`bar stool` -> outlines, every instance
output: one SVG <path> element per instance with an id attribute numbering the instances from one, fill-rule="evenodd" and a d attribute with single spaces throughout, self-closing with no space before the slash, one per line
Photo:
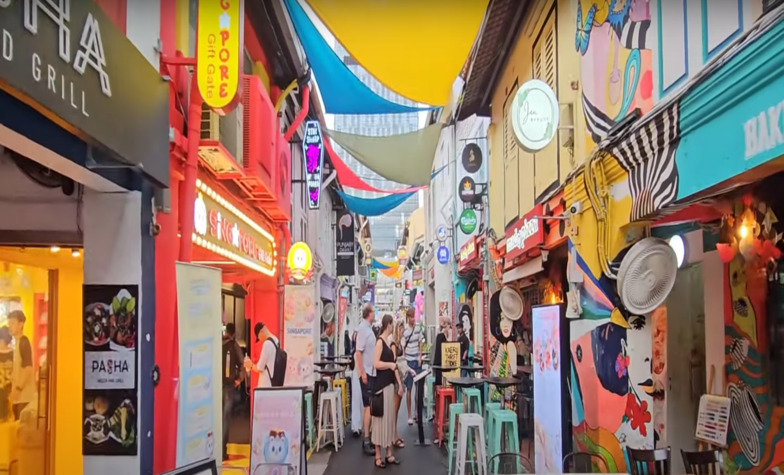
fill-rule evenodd
<path id="1" fill-rule="evenodd" d="M 464 413 L 465 409 L 463 403 L 454 403 L 449 406 L 449 417 L 448 440 L 447 450 L 449 459 L 448 466 L 448 474 L 452 473 L 453 462 L 455 454 L 457 439 L 458 420 L 457 419 L 459 415 Z"/>
<path id="2" fill-rule="evenodd" d="M 428 420 L 432 418 L 434 414 L 435 396 L 434 390 L 435 386 L 435 377 L 431 375 L 426 378 L 425 405 L 427 412 L 426 417 Z"/>
<path id="3" fill-rule="evenodd" d="M 481 415 L 482 411 L 481 394 L 479 390 L 475 388 L 467 388 L 462 391 L 463 397 L 463 402 L 465 406 L 465 412 L 470 413 L 476 413 Z"/>
<path id="4" fill-rule="evenodd" d="M 437 388 L 436 395 L 436 401 L 434 421 L 434 435 L 439 441 L 439 447 L 441 446 L 444 433 L 443 428 L 446 421 L 446 415 L 445 413 L 448 409 L 448 404 L 455 403 L 455 393 L 453 388 L 442 387 Z"/>
<path id="5" fill-rule="evenodd" d="M 486 444 L 484 430 L 484 422 L 481 415 L 472 413 L 465 413 L 459 415 L 458 422 L 458 449 L 456 475 L 465 475 L 466 456 L 469 452 L 471 455 L 470 461 L 474 467 L 473 473 L 480 475 L 487 475 L 488 471 L 487 462 L 487 456 L 485 448 Z M 474 445 L 471 432 L 475 432 L 477 439 Z M 473 447 L 476 447 L 476 458 L 473 457 Z"/>
<path id="6" fill-rule="evenodd" d="M 315 431 L 313 418 L 314 414 L 313 409 L 313 393 L 309 391 L 305 393 L 306 416 L 307 436 L 307 443 L 308 448 L 312 448 L 314 443 L 314 433 Z"/>
<path id="7" fill-rule="evenodd" d="M 349 406 L 348 401 L 348 390 L 347 380 L 342 378 L 333 380 L 333 389 L 340 389 L 342 393 L 342 403 L 343 419 L 346 420 L 348 419 Z"/>
<path id="8" fill-rule="evenodd" d="M 342 408 L 342 400 L 343 398 L 342 389 L 339 388 L 332 390 L 337 393 L 337 399 L 338 403 L 337 408 L 337 415 L 339 431 L 340 440 L 340 444 L 343 445 L 345 438 L 345 423 L 344 414 Z"/>
<path id="9" fill-rule="evenodd" d="M 336 453 L 340 444 L 339 421 L 339 393 L 334 391 L 321 392 L 319 399 L 319 423 L 316 452 L 328 444 L 327 438 L 330 434 L 332 437 L 332 442 L 335 448 Z"/>
<path id="10" fill-rule="evenodd" d="M 484 412 L 485 418 L 485 432 L 487 435 L 488 443 L 491 438 L 491 434 L 493 433 L 493 425 L 495 417 L 495 411 L 501 411 L 501 404 L 497 402 L 486 403 Z"/>
<path id="11" fill-rule="evenodd" d="M 494 420 L 490 423 L 492 432 L 489 441 L 491 457 L 502 452 L 520 453 L 519 444 L 517 420 L 516 412 L 505 409 L 492 411 Z M 504 435 L 506 439 L 505 449 L 503 443 Z M 490 467 L 494 471 L 497 467 Z M 493 464 L 497 464 L 496 460 Z"/>

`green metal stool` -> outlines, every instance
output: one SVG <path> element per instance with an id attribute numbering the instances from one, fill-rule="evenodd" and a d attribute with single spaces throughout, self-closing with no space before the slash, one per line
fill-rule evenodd
<path id="1" fill-rule="evenodd" d="M 482 414 L 481 394 L 479 390 L 475 388 L 467 388 L 462 392 L 463 396 L 463 400 L 465 407 L 465 413 L 471 413 Z"/>
<path id="2" fill-rule="evenodd" d="M 308 448 L 312 447 L 314 443 L 314 433 L 313 410 L 313 393 L 308 391 L 305 395 L 306 414 L 307 436 Z"/>
<path id="3" fill-rule="evenodd" d="M 492 457 L 502 452 L 520 453 L 518 435 L 517 416 L 515 412 L 510 410 L 503 409 L 501 410 L 492 410 L 493 420 L 491 423 L 491 427 L 489 456 Z M 497 468 L 498 461 L 496 459 L 493 463 L 494 467 L 488 467 L 492 474 Z M 516 469 L 516 473 L 520 473 L 519 460 Z M 504 435 L 506 439 L 506 447 L 503 443 Z"/>
<path id="4" fill-rule="evenodd" d="M 447 448 L 449 461 L 448 464 L 448 474 L 452 473 L 453 462 L 455 455 L 457 432 L 457 426 L 458 416 L 465 412 L 463 403 L 455 403 L 449 405 L 449 417 L 448 440 Z"/>
<path id="5" fill-rule="evenodd" d="M 427 376 L 425 383 L 426 387 L 425 396 L 426 418 L 428 420 L 432 418 L 433 416 L 435 401 L 435 376 Z"/>
<path id="6" fill-rule="evenodd" d="M 490 402 L 485 405 L 485 432 L 487 435 L 487 442 L 489 446 L 490 437 L 495 419 L 495 412 L 501 410 L 501 404 L 497 402 Z"/>

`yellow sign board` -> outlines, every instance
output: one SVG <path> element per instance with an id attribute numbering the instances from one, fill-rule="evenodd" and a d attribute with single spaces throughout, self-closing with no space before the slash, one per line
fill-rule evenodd
<path id="1" fill-rule="evenodd" d="M 459 378 L 461 373 L 459 366 L 461 361 L 460 356 L 460 342 L 446 342 L 441 345 L 442 357 L 442 366 L 447 367 L 453 367 L 457 369 L 449 371 L 443 371 L 442 375 L 444 379 L 453 378 Z"/>
<path id="2" fill-rule="evenodd" d="M 225 113 L 231 110 L 240 98 L 239 91 L 243 58 L 244 0 L 200 0 L 198 5 L 197 42 L 197 80 L 199 91 L 206 105 L 211 108 Z"/>
<path id="3" fill-rule="evenodd" d="M 288 266 L 292 277 L 296 280 L 301 281 L 306 279 L 312 269 L 312 253 L 308 245 L 304 242 L 297 242 L 292 245 L 289 251 L 287 258 Z"/>

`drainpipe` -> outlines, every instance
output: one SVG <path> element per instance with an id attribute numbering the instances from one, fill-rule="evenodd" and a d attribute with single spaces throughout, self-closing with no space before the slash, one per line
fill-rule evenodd
<path id="1" fill-rule="evenodd" d="M 281 347 L 285 344 L 285 325 L 283 313 L 284 295 L 286 280 L 286 264 L 288 251 L 291 246 L 291 236 L 289 228 L 284 222 L 278 225 L 281 236 L 280 245 L 278 247 L 279 268 L 278 277 L 278 309 L 280 334 L 279 336 Z"/>
<path id="2" fill-rule="evenodd" d="M 188 130 L 187 142 L 188 146 L 185 167 L 184 179 L 181 185 L 180 210 L 181 233 L 179 261 L 190 263 L 192 256 L 194 224 L 193 220 L 198 164 L 198 154 L 200 138 L 200 129 L 203 100 L 198 90 L 197 77 L 194 71 L 191 80 L 191 84 L 187 126 Z"/>
<path id="3" fill-rule="evenodd" d="M 285 142 L 289 142 L 292 138 L 301 124 L 307 116 L 309 112 L 310 100 L 310 86 L 306 84 L 303 91 L 303 99 L 300 111 L 295 118 L 293 122 L 285 133 L 284 138 Z"/>

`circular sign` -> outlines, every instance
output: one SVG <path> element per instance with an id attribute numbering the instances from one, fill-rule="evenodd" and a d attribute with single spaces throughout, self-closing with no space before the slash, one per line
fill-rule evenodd
<path id="1" fill-rule="evenodd" d="M 437 239 L 440 241 L 445 241 L 447 237 L 447 232 L 445 227 L 440 225 L 437 229 Z"/>
<path id="2" fill-rule="evenodd" d="M 467 208 L 461 213 L 459 221 L 459 226 L 461 230 L 464 234 L 471 234 L 476 229 L 477 225 L 477 219 L 476 214 L 473 209 Z"/>
<path id="3" fill-rule="evenodd" d="M 449 260 L 449 250 L 446 246 L 442 245 L 437 249 L 437 256 L 438 262 L 442 264 L 446 264 Z"/>
<path id="4" fill-rule="evenodd" d="M 473 179 L 468 176 L 466 176 L 461 179 L 459 186 L 459 193 L 460 199 L 464 202 L 471 202 L 475 199 L 476 195 L 476 185 Z"/>
<path id="5" fill-rule="evenodd" d="M 308 245 L 304 242 L 297 242 L 290 248 L 287 259 L 288 266 L 291 272 L 291 276 L 296 280 L 300 281 L 306 278 L 312 267 L 312 254 Z"/>
<path id="6" fill-rule="evenodd" d="M 559 122 L 559 105 L 554 92 L 545 82 L 538 80 L 532 80 L 523 84 L 516 92 L 510 110 L 510 118 L 516 140 L 523 149 L 530 153 L 534 153 L 543 149 L 553 140 L 557 131 Z"/>
<path id="7" fill-rule="evenodd" d="M 481 167 L 483 158 L 481 148 L 475 143 L 470 143 L 465 146 L 462 152 L 462 163 L 465 170 L 469 173 L 476 173 Z"/>

